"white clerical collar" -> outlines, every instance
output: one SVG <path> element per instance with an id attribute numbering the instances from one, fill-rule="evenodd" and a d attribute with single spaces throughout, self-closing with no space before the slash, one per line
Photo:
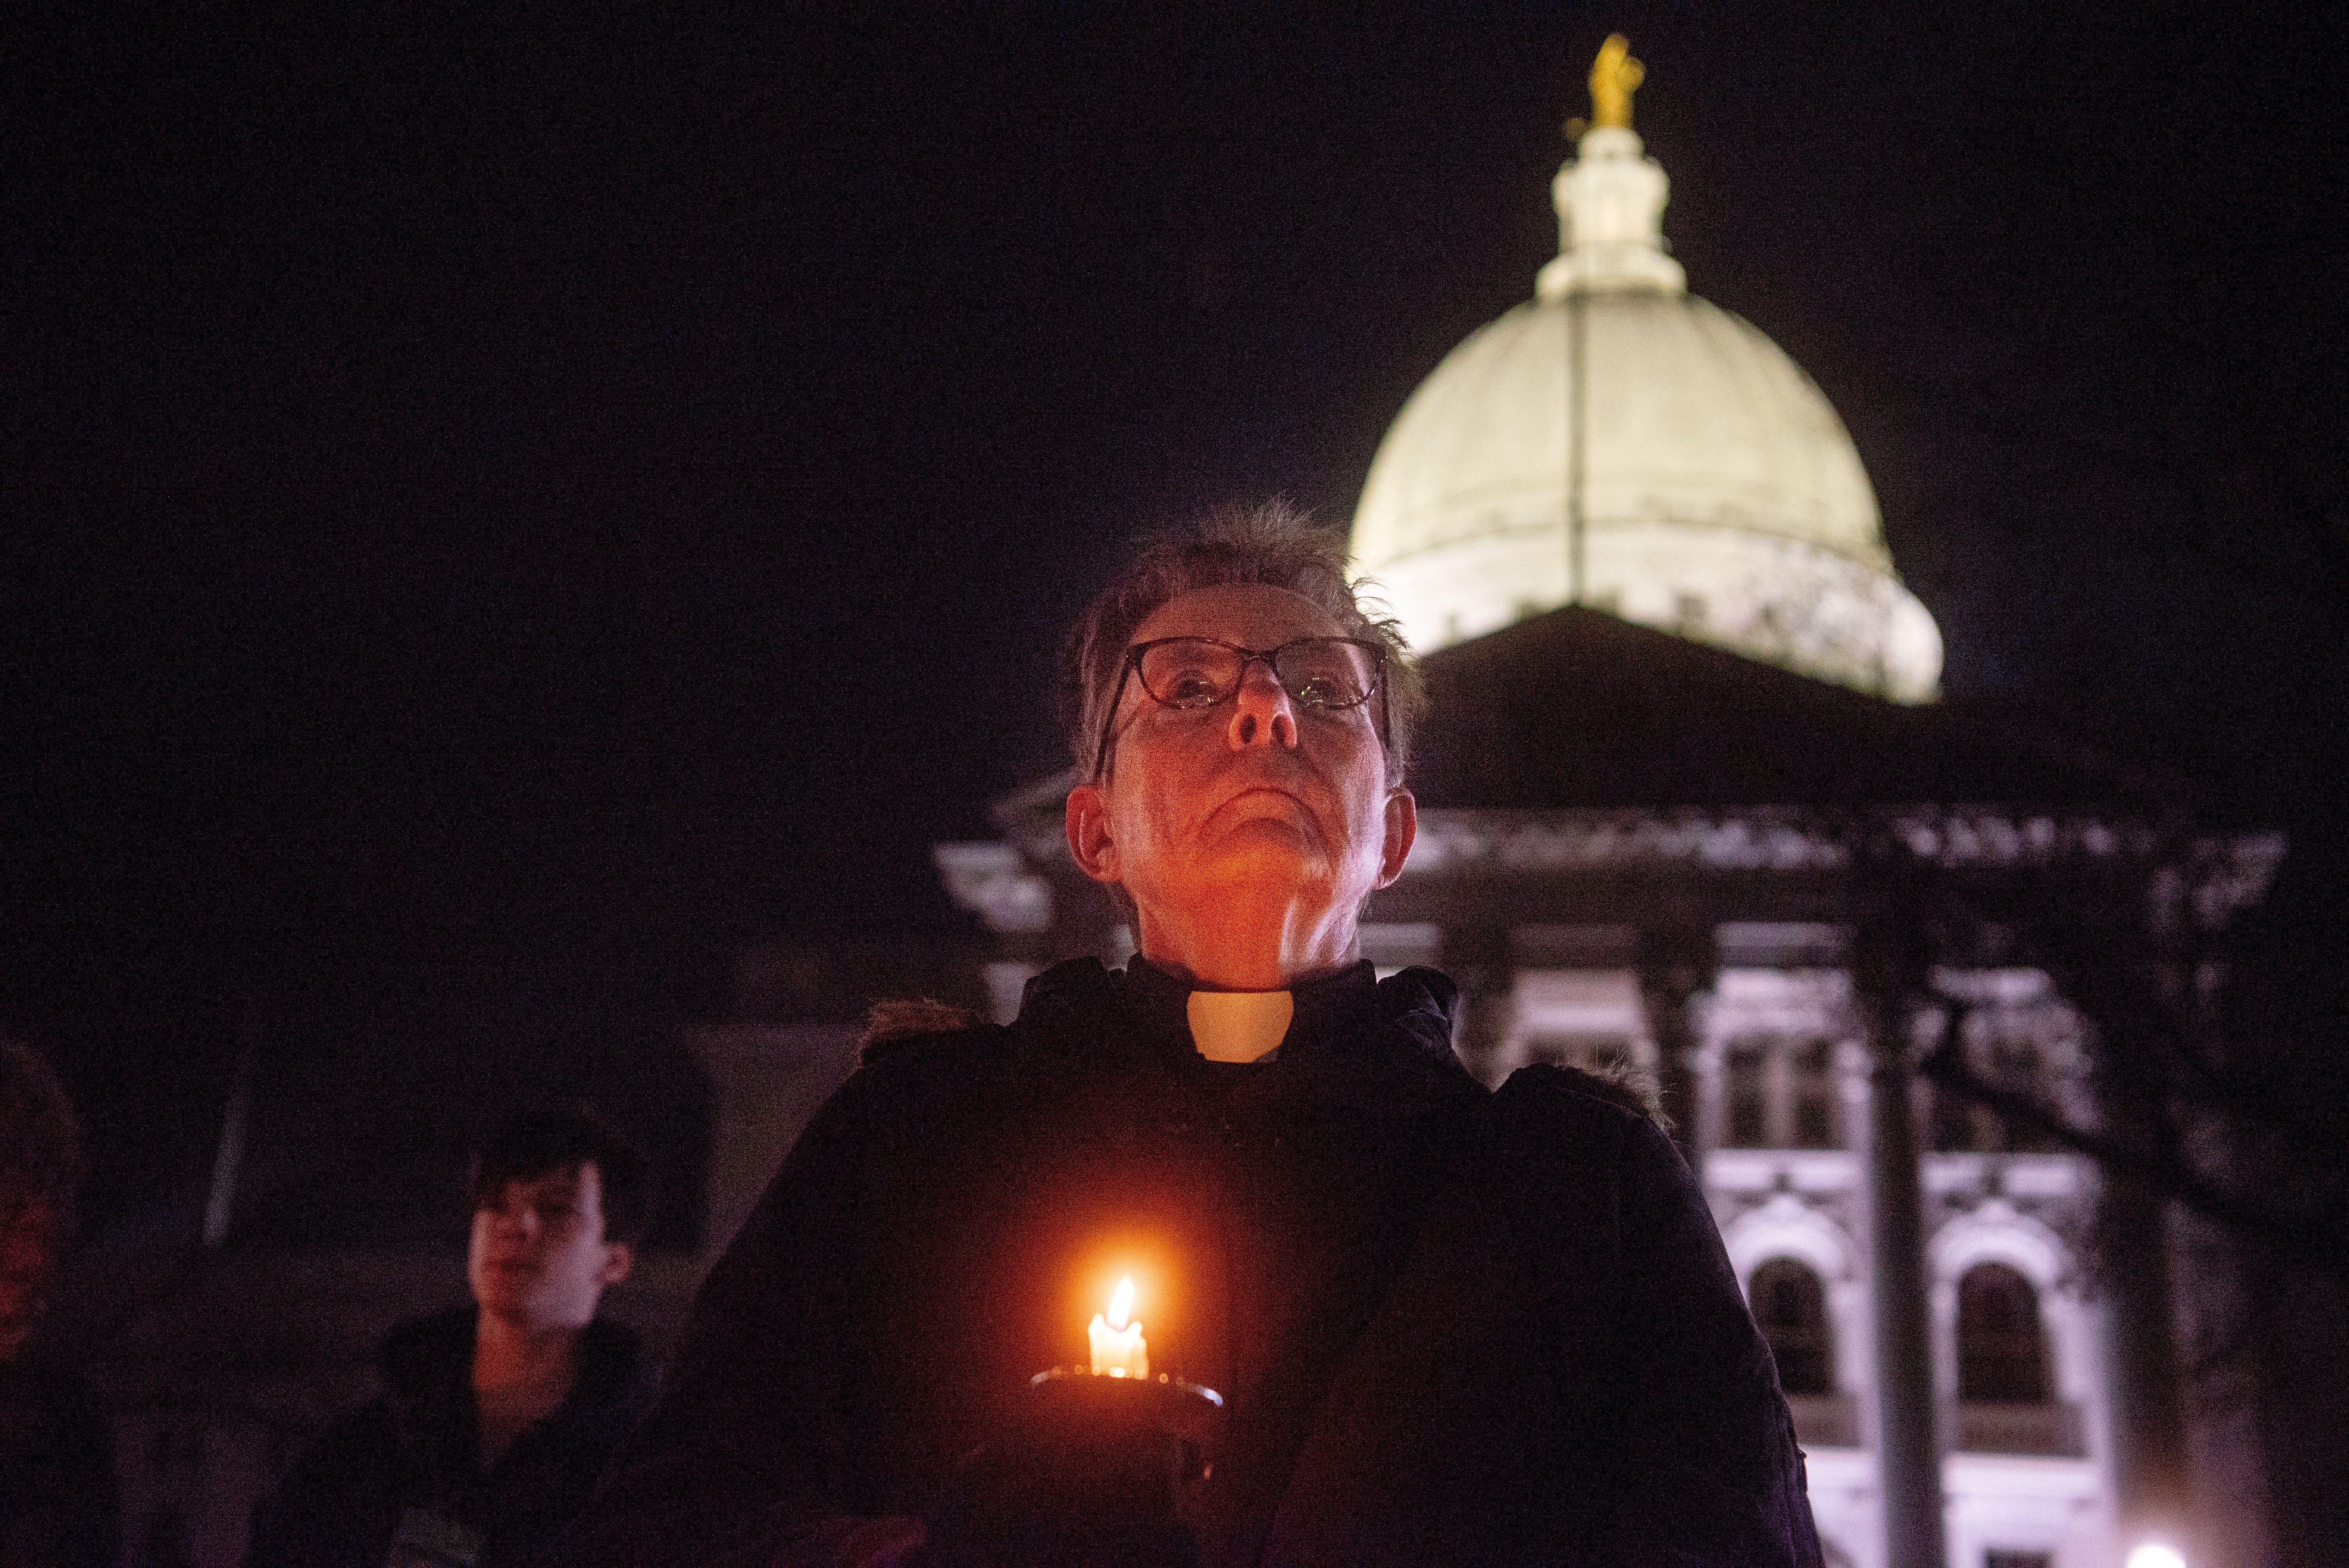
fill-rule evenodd
<path id="1" fill-rule="evenodd" d="M 1196 1047 L 1210 1061 L 1247 1063 L 1263 1059 L 1279 1048 L 1293 1015 L 1293 998 L 1290 991 L 1250 992 L 1194 991 L 1189 994 L 1186 1011 L 1189 1026 Z"/>

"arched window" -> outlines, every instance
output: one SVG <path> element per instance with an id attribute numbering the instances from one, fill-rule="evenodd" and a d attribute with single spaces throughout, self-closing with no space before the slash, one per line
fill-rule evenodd
<path id="1" fill-rule="evenodd" d="M 2046 1352 L 2035 1291 L 2024 1275 L 2004 1264 L 1985 1263 L 1970 1269 L 1959 1281 L 1957 1322 L 1959 1396 L 1961 1402 L 2044 1403 L 2050 1396 Z"/>
<path id="2" fill-rule="evenodd" d="M 1755 1321 L 1774 1354 L 1783 1390 L 1789 1395 L 1826 1395 L 1834 1392 L 1832 1343 L 1822 1284 L 1816 1274 L 1802 1263 L 1787 1258 L 1775 1258 L 1762 1264 L 1752 1275 L 1748 1298 Z"/>

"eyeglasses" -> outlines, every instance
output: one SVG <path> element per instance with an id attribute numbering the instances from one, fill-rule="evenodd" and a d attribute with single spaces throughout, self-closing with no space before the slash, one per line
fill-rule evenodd
<path id="1" fill-rule="evenodd" d="M 1378 644 L 1351 638 L 1317 636 L 1296 639 L 1270 650 L 1254 650 L 1217 639 L 1185 636 L 1133 644 L 1125 651 L 1118 683 L 1106 710 L 1092 777 L 1099 780 L 1105 768 L 1123 692 L 1128 680 L 1138 676 L 1145 694 L 1164 707 L 1188 711 L 1208 709 L 1236 696 L 1249 665 L 1263 662 L 1294 704 L 1304 709 L 1332 713 L 1362 706 L 1375 693 L 1380 698 L 1378 734 L 1382 747 L 1389 743 L 1389 717 L 1385 682 L 1386 649 Z"/>

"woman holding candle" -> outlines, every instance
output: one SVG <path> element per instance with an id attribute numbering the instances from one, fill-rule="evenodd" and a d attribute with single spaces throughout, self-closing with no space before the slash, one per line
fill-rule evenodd
<path id="1" fill-rule="evenodd" d="M 1340 543 L 1273 508 L 1154 545 L 1087 611 L 1069 645 L 1080 781 L 1066 804 L 1070 853 L 1130 910 L 1141 955 L 1121 973 L 1077 960 L 1034 980 L 1019 1019 L 874 1042 L 864 1068 L 817 1117 L 699 1297 L 672 1385 L 575 1538 L 574 1563 L 957 1561 L 964 1543 L 913 1522 L 957 1519 L 957 1465 L 1017 1427 L 1028 1378 L 1084 1344 L 1070 1288 L 1123 1247 L 1164 1260 L 1150 1314 L 1148 1367 L 1224 1391 L 1227 1419 L 1211 1472 L 1183 1502 L 1199 1559 L 1211 1563 L 1816 1563 L 1820 1556 L 1785 1405 L 1693 1179 L 1651 1120 L 1619 1089 L 1560 1068 L 1528 1069 L 1489 1094 L 1451 1052 L 1451 983 L 1427 969 L 1378 980 L 1355 950 L 1362 903 L 1400 872 L 1417 825 L 1403 771 L 1421 689 L 1398 638 L 1357 605 Z"/>

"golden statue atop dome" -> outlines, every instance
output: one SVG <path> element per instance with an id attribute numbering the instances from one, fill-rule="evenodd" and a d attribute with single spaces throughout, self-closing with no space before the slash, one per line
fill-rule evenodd
<path id="1" fill-rule="evenodd" d="M 1630 56 L 1627 37 L 1614 33 L 1604 41 L 1589 74 L 1588 82 L 1593 107 L 1593 127 L 1630 129 L 1631 126 L 1632 95 L 1644 80 L 1644 65 Z"/>

